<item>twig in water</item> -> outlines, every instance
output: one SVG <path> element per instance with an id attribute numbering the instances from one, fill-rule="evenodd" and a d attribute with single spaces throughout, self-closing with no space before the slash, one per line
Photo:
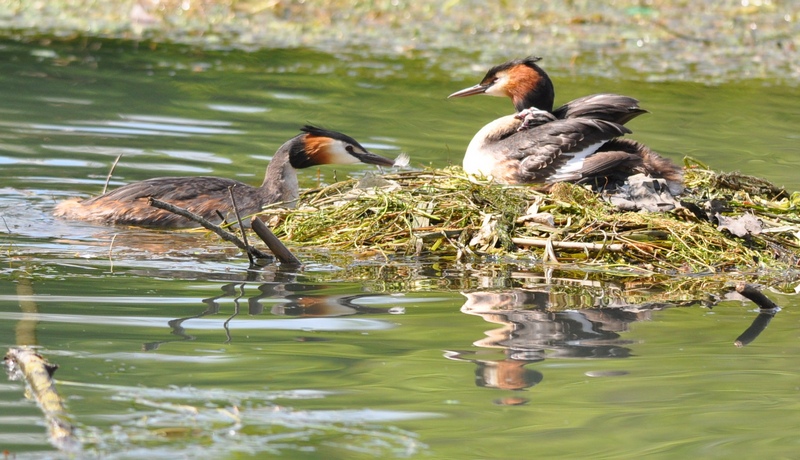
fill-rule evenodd
<path id="1" fill-rule="evenodd" d="M 780 309 L 779 306 L 767 297 L 754 285 L 743 282 L 739 282 L 734 288 L 738 293 L 752 301 L 760 308 L 760 312 L 749 328 L 746 330 L 735 340 L 734 345 L 740 348 L 748 344 L 757 338 L 761 332 L 763 332 L 771 320 Z"/>
<path id="2" fill-rule="evenodd" d="M 233 191 L 233 187 L 236 185 L 233 185 L 228 187 L 229 194 L 232 206 L 241 232 L 242 238 L 243 243 L 247 249 L 247 253 L 250 264 L 252 266 L 256 265 L 254 258 L 250 250 L 251 247 L 247 239 L 246 233 L 237 205 Z"/>
<path id="3" fill-rule="evenodd" d="M 74 428 L 68 421 L 69 417 L 61 397 L 57 392 L 53 376 L 58 366 L 48 362 L 31 348 L 27 347 L 12 347 L 5 356 L 4 362 L 9 372 L 10 378 L 14 380 L 21 379 L 25 381 L 31 399 L 36 401 L 46 420 L 50 442 L 60 451 L 73 454 L 78 454 L 82 447 L 74 432 Z"/>
<path id="4" fill-rule="evenodd" d="M 110 268 L 110 273 L 113 274 L 113 268 L 114 270 L 113 261 L 113 245 L 118 234 L 116 232 L 112 237 L 112 239 L 109 246 L 108 253 Z"/>
<path id="5" fill-rule="evenodd" d="M 213 232 L 219 236 L 224 240 L 229 242 L 248 253 L 252 251 L 254 256 L 258 258 L 269 259 L 271 256 L 251 246 L 249 247 L 235 235 L 225 230 L 204 218 L 185 209 L 178 207 L 166 202 L 150 197 L 148 203 L 152 206 L 174 213 L 198 223 L 205 228 Z"/>
<path id="6" fill-rule="evenodd" d="M 108 186 L 113 174 L 114 170 L 124 153 L 120 153 L 112 164 L 108 173 L 102 192 L 102 194 L 105 194 L 107 190 Z"/>
<path id="7" fill-rule="evenodd" d="M 752 301 L 762 310 L 778 310 L 780 307 L 767 297 L 759 290 L 754 285 L 742 282 L 738 282 L 735 289 L 738 293 Z"/>
<path id="8" fill-rule="evenodd" d="M 777 312 L 777 310 L 762 310 L 752 323 L 748 329 L 747 329 L 735 340 L 734 345 L 738 348 L 743 347 L 755 340 L 766 328 Z"/>
<path id="9" fill-rule="evenodd" d="M 251 227 L 256 234 L 260 237 L 281 263 L 293 265 L 302 265 L 302 262 L 294 256 L 292 252 L 278 239 L 265 223 L 256 217 L 251 218 Z"/>

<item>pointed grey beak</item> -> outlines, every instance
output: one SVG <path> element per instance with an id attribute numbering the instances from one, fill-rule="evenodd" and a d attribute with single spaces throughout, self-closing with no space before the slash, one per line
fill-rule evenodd
<path id="1" fill-rule="evenodd" d="M 394 166 L 395 161 L 381 156 L 370 152 L 365 150 L 364 152 L 351 152 L 352 157 L 353 156 L 363 163 L 369 164 L 373 164 L 383 166 Z"/>
<path id="2" fill-rule="evenodd" d="M 472 96 L 470 95 L 484 94 L 487 89 L 488 89 L 488 85 L 477 84 L 477 85 L 460 90 L 449 95 L 448 98 L 454 98 Z"/>

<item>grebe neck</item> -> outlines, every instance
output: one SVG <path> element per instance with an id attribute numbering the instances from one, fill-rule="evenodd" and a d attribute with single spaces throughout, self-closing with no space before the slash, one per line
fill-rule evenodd
<path id="1" fill-rule="evenodd" d="M 299 196 L 299 184 L 296 169 L 290 164 L 290 151 L 292 143 L 296 141 L 296 138 L 288 141 L 281 146 L 275 154 L 267 167 L 264 180 L 259 190 L 264 205 L 281 202 L 285 202 L 287 207 L 294 207 L 295 203 Z"/>
<path id="2" fill-rule="evenodd" d="M 551 80 L 548 75 L 542 68 L 535 64 L 529 63 L 528 65 L 519 67 L 515 74 L 517 81 L 509 85 L 508 91 L 517 112 L 533 107 L 549 112 L 553 111 L 555 96 L 555 91 Z"/>

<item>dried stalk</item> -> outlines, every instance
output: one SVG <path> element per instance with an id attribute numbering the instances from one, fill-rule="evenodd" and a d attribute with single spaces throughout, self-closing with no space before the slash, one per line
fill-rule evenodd
<path id="1" fill-rule="evenodd" d="M 113 175 L 113 173 L 118 163 L 123 155 L 121 152 L 116 158 L 112 164 L 109 171 L 101 194 L 105 194 L 108 188 L 109 183 Z"/>
<path id="2" fill-rule="evenodd" d="M 626 250 L 628 245 L 620 243 L 613 243 L 609 244 L 601 243 L 588 243 L 576 242 L 554 241 L 548 239 L 516 237 L 511 239 L 513 243 L 520 246 L 528 246 L 541 247 L 545 248 L 549 245 L 557 249 L 571 249 L 578 250 L 601 251 L 621 252 Z"/>

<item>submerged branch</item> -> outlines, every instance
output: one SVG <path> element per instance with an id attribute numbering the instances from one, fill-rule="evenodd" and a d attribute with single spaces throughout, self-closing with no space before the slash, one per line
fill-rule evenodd
<path id="1" fill-rule="evenodd" d="M 176 214 L 196 222 L 205 228 L 213 232 L 219 236 L 224 240 L 229 242 L 248 253 L 252 253 L 255 257 L 268 260 L 271 256 L 251 246 L 247 245 L 236 236 L 204 218 L 183 208 L 178 207 L 171 204 L 151 197 L 149 200 L 150 205 Z"/>
<path id="2" fill-rule="evenodd" d="M 301 261 L 293 255 L 291 251 L 278 239 L 265 223 L 256 217 L 251 218 L 251 227 L 255 233 L 259 236 L 281 263 L 293 265 L 302 265 Z"/>
<path id="3" fill-rule="evenodd" d="M 738 293 L 752 301 L 762 310 L 778 310 L 779 306 L 763 294 L 755 285 L 742 282 L 736 284 L 735 289 Z"/>
<path id="4" fill-rule="evenodd" d="M 75 437 L 74 428 L 68 421 L 68 415 L 62 399 L 57 391 L 52 377 L 58 366 L 50 363 L 32 349 L 27 347 L 15 347 L 9 349 L 4 359 L 11 380 L 23 379 L 28 389 L 28 393 L 36 402 L 44 414 L 47 424 L 49 438 L 54 447 L 64 452 L 73 453 L 78 452 L 81 448 L 81 442 Z"/>
<path id="5" fill-rule="evenodd" d="M 745 346 L 757 338 L 766 328 L 772 319 L 781 308 L 762 293 L 755 285 L 743 282 L 738 282 L 735 287 L 735 290 L 744 297 L 754 302 L 760 308 L 760 312 L 753 322 L 750 327 L 746 330 L 735 340 L 734 345 L 740 348 Z"/>

